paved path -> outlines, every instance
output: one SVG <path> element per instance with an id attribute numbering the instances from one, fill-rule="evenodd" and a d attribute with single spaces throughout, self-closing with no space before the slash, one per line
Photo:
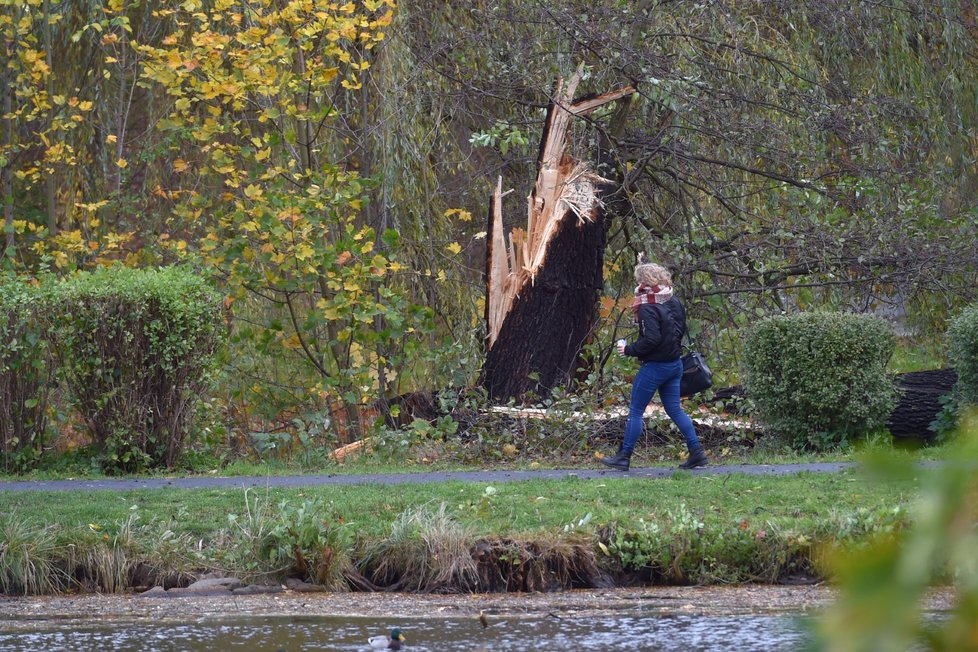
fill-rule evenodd
<path id="1" fill-rule="evenodd" d="M 674 467 L 645 467 L 623 472 L 605 469 L 583 469 L 435 472 L 384 474 L 338 475 L 334 474 L 318 475 L 216 477 L 210 476 L 138 479 L 24 481 L 0 481 L 0 492 L 31 491 L 76 491 L 158 489 L 202 489 L 264 487 L 298 487 L 372 484 L 389 485 L 452 481 L 492 483 L 537 479 L 665 478 L 681 472 Z M 804 472 L 833 473 L 855 467 L 855 463 L 807 463 L 802 464 L 744 465 L 711 466 L 688 472 L 698 475 L 725 475 L 739 473 L 755 475 L 784 475 Z"/>

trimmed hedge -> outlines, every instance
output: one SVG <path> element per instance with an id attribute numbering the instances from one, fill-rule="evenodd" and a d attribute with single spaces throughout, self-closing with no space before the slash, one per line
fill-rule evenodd
<path id="1" fill-rule="evenodd" d="M 949 350 L 951 361 L 958 375 L 956 392 L 964 401 L 973 405 L 978 405 L 978 303 L 968 307 L 951 320 L 948 330 Z"/>
<path id="2" fill-rule="evenodd" d="M 823 450 L 845 443 L 850 439 L 883 427 L 896 402 L 896 389 L 884 370 L 894 348 L 892 327 L 882 319 L 873 316 L 837 313 L 807 313 L 765 318 L 747 331 L 745 342 L 746 389 L 755 406 L 755 417 L 767 428 L 797 447 Z"/>
<path id="3" fill-rule="evenodd" d="M 71 399 L 103 453 L 102 465 L 107 471 L 131 471 L 172 465 L 184 447 L 192 424 L 195 404 L 202 390 L 222 329 L 221 297 L 199 277 L 182 268 L 138 269 L 114 267 L 80 275 L 56 287 L 53 305 L 54 335 L 62 375 Z"/>
<path id="4" fill-rule="evenodd" d="M 40 456 L 44 445 L 47 408 L 53 377 L 50 351 L 44 336 L 45 330 L 41 317 L 43 310 L 42 291 L 36 286 L 27 284 L 10 275 L 0 276 L 0 458 L 6 471 L 31 469 Z"/>

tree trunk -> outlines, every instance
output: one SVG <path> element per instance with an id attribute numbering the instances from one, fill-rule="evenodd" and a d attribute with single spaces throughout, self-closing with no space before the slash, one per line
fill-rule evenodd
<path id="1" fill-rule="evenodd" d="M 634 93 L 632 87 L 578 100 L 572 99 L 581 75 L 580 67 L 565 87 L 559 80 L 551 103 L 541 143 L 536 184 L 528 200 L 527 229 L 514 229 L 507 239 L 503 231 L 501 178 L 490 203 L 486 281 L 487 352 L 481 382 L 493 400 L 523 399 L 530 393 L 543 397 L 573 376 L 582 347 L 590 336 L 595 323 L 597 302 L 601 290 L 605 235 L 601 194 L 608 182 L 591 171 L 586 164 L 573 160 L 567 153 L 567 138 L 572 118 Z"/>
<path id="2" fill-rule="evenodd" d="M 5 116 L 3 127 L 4 135 L 4 148 L 7 153 L 8 161 L 0 167 L 0 196 L 3 202 L 4 224 L 4 242 L 3 249 L 0 249 L 0 262 L 7 256 L 14 257 L 15 246 L 13 192 L 13 177 L 11 173 L 11 165 L 13 137 L 12 101 L 13 89 L 8 77 L 12 73 L 5 66 L 0 72 L 2 76 L 0 87 L 2 94 L 2 109 Z M 7 57 L 12 57 L 13 45 L 8 45 Z"/>
<path id="3" fill-rule="evenodd" d="M 48 231 L 48 238 L 57 235 L 57 191 L 56 164 L 52 161 L 49 169 L 45 171 L 45 195 Z M 46 61 L 49 70 L 47 78 L 46 87 L 49 101 L 54 95 L 54 75 L 51 32 L 53 28 L 50 18 L 50 0 L 44 0 L 42 9 L 44 20 L 44 44 L 46 52 Z M 51 134 L 55 108 L 53 105 L 46 113 L 45 130 Z"/>

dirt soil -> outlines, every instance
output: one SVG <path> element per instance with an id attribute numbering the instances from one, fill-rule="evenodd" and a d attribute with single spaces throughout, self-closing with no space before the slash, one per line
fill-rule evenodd
<path id="1" fill-rule="evenodd" d="M 481 610 L 490 619 L 533 617 L 580 618 L 613 614 L 697 614 L 724 615 L 814 611 L 829 605 L 836 596 L 835 590 L 825 585 L 793 586 L 748 585 L 732 587 L 661 587 L 579 590 L 552 593 L 435 595 L 395 593 L 301 593 L 288 591 L 275 594 L 238 596 L 143 597 L 136 595 L 83 595 L 28 598 L 0 597 L 0 621 L 28 625 L 31 621 L 55 619 L 115 619 L 194 620 L 203 616 L 231 617 L 247 615 L 264 616 L 341 616 L 425 618 L 477 618 Z M 930 595 L 926 609 L 945 610 L 951 607 L 951 591 L 941 590 Z"/>

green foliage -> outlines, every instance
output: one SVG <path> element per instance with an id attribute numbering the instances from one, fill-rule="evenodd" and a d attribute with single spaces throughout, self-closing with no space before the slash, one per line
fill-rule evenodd
<path id="1" fill-rule="evenodd" d="M 953 318 L 948 329 L 949 353 L 953 365 L 958 375 L 958 380 L 955 390 L 964 401 L 972 405 L 978 405 L 978 303 L 966 308 Z"/>
<path id="2" fill-rule="evenodd" d="M 43 295 L 37 287 L 18 280 L 7 274 L 0 277 L 0 456 L 4 469 L 22 471 L 33 467 L 40 456 L 44 443 L 53 367 L 42 316 Z"/>
<path id="3" fill-rule="evenodd" d="M 0 523 L 0 591 L 5 595 L 39 595 L 56 593 L 68 586 L 70 578 L 62 563 L 64 550 L 57 540 L 55 525 L 39 527 L 33 526 L 23 521 L 5 517 Z"/>
<path id="4" fill-rule="evenodd" d="M 696 515 L 682 502 L 675 511 L 669 510 L 654 520 L 641 520 L 636 528 L 617 528 L 607 547 L 608 553 L 623 569 L 649 573 L 654 580 L 675 584 L 710 584 L 720 582 L 774 582 L 785 573 L 811 569 L 806 559 L 810 540 L 801 534 L 780 531 L 772 524 L 752 524 L 746 519 L 729 526 L 706 521 L 703 515 Z"/>
<path id="5" fill-rule="evenodd" d="M 132 471 L 172 465 L 187 441 L 195 405 L 205 385 L 206 375 L 221 335 L 221 298 L 198 276 L 185 269 L 136 270 L 116 267 L 80 275 L 54 288 L 51 319 L 62 373 L 71 399 L 103 454 L 102 464 L 108 471 Z"/>
<path id="6" fill-rule="evenodd" d="M 974 523 L 978 500 L 978 474 L 974 463 L 978 460 L 978 416 L 972 412 L 939 472 L 929 475 L 913 508 L 913 526 L 894 532 L 884 532 L 857 549 L 836 557 L 835 562 L 842 592 L 839 601 L 819 623 L 820 638 L 817 648 L 837 652 L 893 652 L 914 649 L 942 651 L 973 650 L 978 642 L 978 567 L 974 552 L 978 547 L 978 535 Z M 949 584 L 956 594 L 950 611 L 938 618 L 925 618 L 927 590 L 932 586 Z M 879 465 L 883 479 L 895 480 L 917 474 L 912 466 L 882 460 Z"/>
<path id="7" fill-rule="evenodd" d="M 795 446 L 828 449 L 882 427 L 895 404 L 895 388 L 884 371 L 894 346 L 891 328 L 884 320 L 871 316 L 834 313 L 807 313 L 790 316 L 769 317 L 747 331 L 744 349 L 744 360 L 747 374 L 746 388 L 755 405 L 755 415 L 763 425 Z"/>
<path id="8" fill-rule="evenodd" d="M 174 161 L 183 198 L 174 209 L 180 225 L 201 234 L 198 256 L 222 273 L 240 320 L 232 344 L 250 357 L 236 356 L 232 369 L 244 381 L 232 388 L 239 403 L 258 414 L 255 404 L 269 405 L 269 412 L 292 410 L 297 394 L 318 407 L 343 413 L 341 434 L 337 418 L 337 439 L 353 439 L 369 428 L 368 405 L 398 392 L 404 360 L 420 347 L 417 336 L 429 332 L 433 311 L 411 301 L 397 276 L 408 268 L 394 259 L 400 235 L 375 216 L 371 193 L 376 184 L 369 156 L 351 165 L 336 163 L 349 155 L 350 136 L 333 141 L 334 129 L 346 130 L 342 116 L 370 76 L 372 51 L 381 44 L 394 15 L 393 2 L 381 1 L 340 6 L 261 0 L 252 6 L 226 5 L 210 14 L 184 4 L 167 12 L 181 17 L 191 38 L 173 38 L 138 49 L 145 58 L 141 73 L 146 83 L 175 99 L 159 128 L 172 132 L 190 160 Z M 266 372 L 271 358 L 287 363 L 280 378 Z M 354 130 L 367 130 L 357 110 Z M 173 66 L 175 60 L 193 64 Z"/>
<path id="9" fill-rule="evenodd" d="M 273 508 L 266 495 L 249 497 L 247 490 L 245 494 L 246 511 L 244 515 L 230 514 L 227 519 L 231 529 L 224 548 L 225 563 L 245 577 L 268 575 L 296 577 L 325 586 L 332 590 L 347 588 L 344 577 L 349 565 L 349 556 L 352 545 L 352 532 L 341 523 L 330 520 L 326 513 L 328 505 L 318 498 L 303 501 L 298 507 L 285 499 Z"/>

